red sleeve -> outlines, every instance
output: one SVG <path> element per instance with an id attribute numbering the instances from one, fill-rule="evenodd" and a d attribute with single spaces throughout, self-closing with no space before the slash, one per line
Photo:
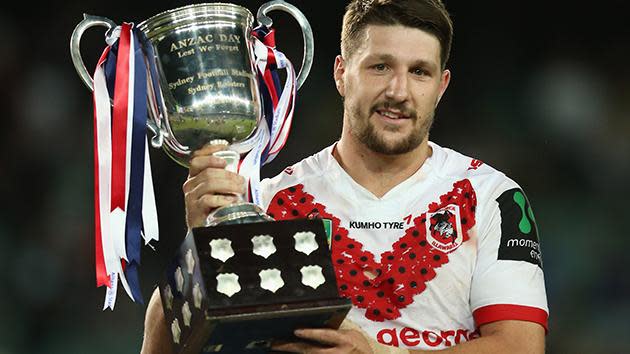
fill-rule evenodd
<path id="1" fill-rule="evenodd" d="M 544 327 L 547 334 L 548 330 L 548 313 L 544 310 L 539 308 L 519 305 L 499 304 L 494 305 L 490 305 L 479 308 L 472 313 L 475 321 L 476 327 L 489 323 L 504 320 L 520 320 L 538 323 Z"/>

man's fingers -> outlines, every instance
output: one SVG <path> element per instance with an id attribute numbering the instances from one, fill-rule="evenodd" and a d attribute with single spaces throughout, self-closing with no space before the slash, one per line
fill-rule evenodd
<path id="1" fill-rule="evenodd" d="M 188 227 L 191 228 L 198 227 L 206 225 L 206 220 L 212 211 L 218 208 L 232 204 L 238 201 L 238 197 L 231 195 L 213 195 L 207 194 L 195 200 L 187 200 L 186 203 L 186 219 Z"/>
<path id="2" fill-rule="evenodd" d="M 341 344 L 346 341 L 344 336 L 338 330 L 328 329 L 299 329 L 294 331 L 295 335 L 300 338 L 310 340 L 329 345 L 333 346 Z"/>
<path id="3" fill-rule="evenodd" d="M 195 176 L 188 179 L 183 186 L 183 192 L 186 194 L 193 192 L 199 186 L 203 184 L 208 184 L 207 188 L 203 190 L 201 194 L 197 194 L 198 198 L 204 193 L 210 193 L 214 192 L 223 193 L 233 193 L 237 194 L 244 193 L 245 189 L 245 179 L 241 176 L 235 173 L 222 169 L 209 168 Z"/>
<path id="4" fill-rule="evenodd" d="M 212 155 L 214 153 L 218 151 L 226 150 L 228 146 L 229 145 L 221 144 L 208 144 L 197 150 L 192 153 L 192 157 Z"/>
<path id="5" fill-rule="evenodd" d="M 241 179 L 222 179 L 221 180 L 211 181 L 205 181 L 199 184 L 192 192 L 199 199 L 202 195 L 211 194 L 235 194 L 240 195 L 245 193 L 245 186 Z"/>
<path id="6" fill-rule="evenodd" d="M 344 337 L 335 330 L 327 329 L 300 329 L 293 332 L 297 337 L 314 342 L 321 343 L 321 345 L 317 345 L 304 342 L 277 343 L 272 346 L 272 350 L 294 353 L 325 354 L 335 352 L 335 349 L 339 349 L 340 345 L 344 343 Z"/>
<path id="7" fill-rule="evenodd" d="M 334 348 L 328 348 L 302 342 L 292 342 L 288 343 L 281 343 L 273 344 L 271 348 L 274 351 L 293 353 L 314 354 L 325 354 L 334 353 Z"/>
<path id="8" fill-rule="evenodd" d="M 199 198 L 198 202 L 207 214 L 212 210 L 224 206 L 229 205 L 237 201 L 239 199 L 235 196 L 231 195 L 205 195 Z"/>
<path id="9" fill-rule="evenodd" d="M 244 186 L 234 181 L 221 179 L 223 180 L 205 181 L 199 184 L 191 191 L 185 194 L 186 203 L 190 205 L 205 197 L 214 196 L 233 196 L 236 198 L 235 194 L 242 194 L 244 190 Z"/>
<path id="10" fill-rule="evenodd" d="M 245 179 L 241 176 L 233 172 L 228 171 L 223 168 L 210 167 L 213 166 L 224 166 L 224 160 L 211 156 L 198 156 L 192 159 L 191 170 L 191 174 L 182 187 L 185 196 L 186 214 L 186 220 L 189 228 L 201 226 L 205 225 L 206 219 L 211 212 L 217 208 L 235 203 L 240 199 L 237 196 L 245 193 L 246 189 Z"/>
<path id="11" fill-rule="evenodd" d="M 316 329 L 299 329 L 293 332 L 299 339 L 305 341 L 287 342 L 289 343 L 277 342 L 272 345 L 272 350 L 294 353 L 325 354 L 350 353 L 373 353 L 362 334 L 356 331 L 352 330 Z"/>
<path id="12" fill-rule="evenodd" d="M 273 344 L 271 348 L 274 351 L 293 353 L 303 353 L 304 345 L 305 344 L 301 343 L 291 342 L 292 343 Z"/>
<path id="13" fill-rule="evenodd" d="M 190 161 L 189 176 L 193 177 L 197 175 L 204 170 L 210 168 L 221 169 L 225 168 L 226 164 L 225 159 L 211 155 L 201 155 L 193 157 Z"/>
<path id="14" fill-rule="evenodd" d="M 227 145 L 219 144 L 209 144 L 193 152 L 191 158 L 190 163 L 189 176 L 195 176 L 200 172 L 207 168 L 224 168 L 226 165 L 226 161 L 219 157 L 213 156 L 213 154 L 219 151 L 227 150 Z"/>

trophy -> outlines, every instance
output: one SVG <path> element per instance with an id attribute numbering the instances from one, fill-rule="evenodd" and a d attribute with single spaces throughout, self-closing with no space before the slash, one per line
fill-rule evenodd
<path id="1" fill-rule="evenodd" d="M 146 124 L 154 135 L 152 147 L 163 147 L 168 156 L 186 168 L 192 152 L 208 144 L 219 143 L 229 143 L 229 150 L 216 154 L 228 160 L 228 167 L 238 163 L 240 156 L 254 149 L 264 109 L 261 97 L 254 55 L 255 47 L 252 41 L 253 16 L 247 9 L 233 4 L 212 3 L 192 5 L 160 13 L 137 25 L 144 36 L 141 44 L 144 48 L 149 66 L 157 68 L 147 89 L 151 119 Z M 295 7 L 283 1 L 271 1 L 261 6 L 257 14 L 259 25 L 271 27 L 273 23 L 266 13 L 273 10 L 285 11 L 296 18 L 303 31 L 304 51 L 302 67 L 297 77 L 297 88 L 301 87 L 309 73 L 312 64 L 314 43 L 311 27 L 302 13 Z M 80 40 L 84 31 L 93 26 L 105 26 L 111 31 L 117 25 L 107 18 L 86 15 L 84 20 L 78 24 L 71 38 L 71 56 L 78 73 L 88 88 L 93 89 L 93 82 L 82 61 L 79 49 Z M 244 202 L 217 210 L 212 216 L 209 224 L 217 224 L 225 222 L 244 222 L 270 219 L 254 204 Z"/>
<path id="2" fill-rule="evenodd" d="M 131 31 L 129 23 L 120 27 L 107 18 L 87 15 L 76 27 L 71 39 L 71 56 L 76 69 L 84 83 L 95 92 L 95 111 L 99 111 L 96 89 L 123 92 L 119 97 L 129 97 L 129 107 L 143 106 L 150 118 L 144 122 L 152 135 L 151 146 L 163 149 L 176 162 L 187 168 L 193 152 L 209 144 L 228 144 L 228 150 L 215 153 L 228 161 L 228 168 L 248 177 L 252 203 L 246 202 L 243 195 L 238 203 L 217 209 L 208 218 L 207 227 L 193 229 L 184 240 L 160 284 L 160 292 L 168 328 L 171 332 L 174 349 L 182 353 L 205 352 L 234 353 L 264 351 L 275 338 L 290 338 L 295 327 L 338 327 L 350 307 L 350 300 L 339 298 L 326 235 L 322 220 L 273 221 L 257 204 L 260 165 L 277 154 L 287 137 L 296 91 L 304 82 L 311 68 L 314 47 L 312 31 L 306 18 L 297 8 L 283 1 L 276 0 L 263 4 L 257 12 L 258 27 L 253 29 L 253 15 L 241 6 L 223 3 L 194 4 L 160 13 L 139 24 Z M 104 82 L 101 78 L 113 67 L 100 60 L 105 74 L 89 76 L 80 54 L 79 45 L 83 31 L 94 26 L 108 27 L 108 43 L 117 35 L 116 82 Z M 304 54 L 300 73 L 296 75 L 289 61 L 276 49 L 271 28 L 273 22 L 266 14 L 274 9 L 290 13 L 302 27 Z M 287 69 L 285 88 L 280 91 L 274 76 L 279 68 Z M 100 100 L 100 112 L 112 99 L 115 115 L 117 98 L 106 93 Z M 132 64 L 119 65 L 122 58 L 135 58 Z M 119 89 L 121 83 L 134 82 L 134 88 Z M 119 78 L 118 72 L 134 71 L 136 74 Z M 118 147 L 112 133 L 112 152 Z M 108 112 L 100 122 L 108 124 Z"/>

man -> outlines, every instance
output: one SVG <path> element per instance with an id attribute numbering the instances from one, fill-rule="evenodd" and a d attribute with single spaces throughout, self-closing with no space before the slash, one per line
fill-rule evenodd
<path id="1" fill-rule="evenodd" d="M 299 353 L 420 353 L 426 350 L 441 350 L 454 353 L 543 353 L 548 314 L 540 252 L 534 218 L 525 195 L 516 183 L 487 165 L 429 141 L 428 136 L 436 108 L 452 77 L 445 67 L 451 47 L 452 23 L 440 0 L 354 0 L 348 6 L 342 28 L 341 55 L 335 59 L 334 74 L 336 86 L 344 102 L 343 131 L 337 143 L 291 167 L 274 179 L 265 181 L 263 193 L 268 213 L 277 219 L 301 217 L 320 217 L 332 221 L 332 254 L 340 293 L 352 300 L 353 307 L 341 329 L 302 329 L 295 333 L 303 342 L 276 344 L 274 350 Z M 219 148 L 210 147 L 195 153 L 184 189 L 189 227 L 202 226 L 211 210 L 235 201 L 232 195 L 243 192 L 243 178 L 224 170 L 225 163 L 211 154 Z M 160 336 L 168 339 L 159 300 L 155 292 L 147 314 L 145 350 Z"/>

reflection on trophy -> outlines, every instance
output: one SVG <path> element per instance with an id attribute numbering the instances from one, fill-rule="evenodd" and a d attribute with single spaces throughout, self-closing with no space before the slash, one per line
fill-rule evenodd
<path id="1" fill-rule="evenodd" d="M 294 95 L 309 73 L 313 56 L 313 35 L 307 20 L 297 8 L 283 1 L 272 1 L 261 6 L 257 15 L 259 27 L 253 28 L 253 15 L 245 8 L 231 4 L 216 3 L 192 5 L 160 13 L 134 27 L 128 23 L 118 28 L 110 19 L 88 16 L 76 27 L 71 40 L 72 59 L 84 83 L 95 92 L 96 125 L 108 126 L 109 112 L 102 107 L 113 101 L 110 149 L 115 160 L 118 147 L 116 133 L 125 116 L 117 124 L 117 104 L 120 97 L 129 98 L 129 105 L 124 108 L 130 127 L 142 113 L 141 106 L 150 118 L 145 124 L 153 135 L 150 145 L 163 148 L 172 159 L 187 168 L 192 153 L 208 144 L 228 143 L 229 149 L 218 153 L 235 170 L 248 179 L 252 204 L 243 199 L 236 204 L 217 209 L 208 219 L 208 227 L 194 229 L 185 239 L 160 285 L 161 298 L 176 352 L 253 352 L 266 349 L 272 339 L 289 337 L 295 327 L 337 327 L 350 307 L 349 301 L 339 298 L 322 220 L 306 220 L 275 222 L 259 207 L 258 183 L 260 166 L 274 157 L 284 144 L 291 124 Z M 272 22 L 266 12 L 279 9 L 294 16 L 302 28 L 305 52 L 300 73 L 296 75 L 290 63 L 273 43 Z M 80 56 L 79 44 L 83 31 L 92 26 L 108 27 L 109 58 L 116 49 L 116 80 L 109 80 L 108 73 L 115 69 L 102 57 L 93 79 L 88 73 Z M 112 188 L 112 225 L 119 223 L 113 207 L 116 165 L 114 160 L 110 179 L 100 171 L 100 186 L 106 185 Z M 104 267 L 112 280 L 108 259 L 118 246 L 109 247 L 103 234 Z M 282 67 L 288 71 L 284 88 L 280 89 L 273 78 Z M 133 148 L 136 140 L 117 138 Z M 101 211 L 100 219 L 109 222 L 110 215 Z M 98 131 L 99 142 L 110 135 Z M 123 272 L 119 270 L 124 287 L 128 289 Z M 131 151 L 131 173 L 136 152 Z M 103 165 L 99 144 L 99 169 Z M 129 81 L 129 89 L 118 88 Z M 101 193 L 100 203 L 109 198 Z M 123 59 L 132 64 L 119 64 Z M 104 112 L 104 120 L 97 115 Z"/>

